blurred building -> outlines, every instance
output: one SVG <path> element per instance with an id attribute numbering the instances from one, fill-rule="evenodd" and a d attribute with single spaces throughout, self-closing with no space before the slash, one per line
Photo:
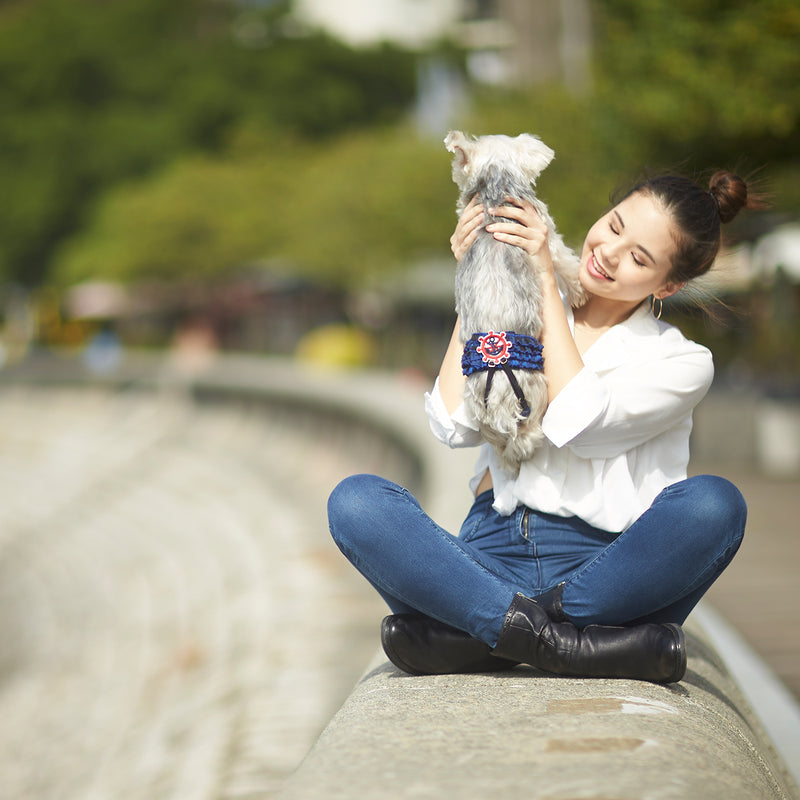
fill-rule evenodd
<path id="1" fill-rule="evenodd" d="M 334 4 L 326 0 L 294 0 L 294 16 L 305 25 L 322 29 L 353 46 L 366 46 L 388 41 L 414 49 L 423 49 L 443 40 L 454 41 L 468 49 L 468 70 L 472 79 L 484 83 L 525 85 L 540 82 L 560 81 L 578 92 L 589 85 L 589 53 L 591 45 L 591 21 L 588 0 L 381 0 L 340 0 Z"/>
<path id="2" fill-rule="evenodd" d="M 385 40 L 413 49 L 424 48 L 445 36 L 460 15 L 465 0 L 376 0 L 340 0 L 332 4 L 329 0 L 293 0 L 293 15 L 305 24 L 322 29 L 353 46 L 370 46 Z"/>

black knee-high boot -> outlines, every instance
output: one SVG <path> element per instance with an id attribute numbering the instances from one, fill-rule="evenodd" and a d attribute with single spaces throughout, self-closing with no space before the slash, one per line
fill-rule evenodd
<path id="1" fill-rule="evenodd" d="M 491 653 L 495 656 L 524 663 L 555 674 L 575 677 L 628 678 L 667 683 L 680 681 L 686 671 L 686 652 L 683 631 L 679 625 L 650 623 L 624 627 L 593 625 L 580 629 L 566 619 L 560 611 L 560 592 L 549 610 L 535 600 L 518 593 L 506 615 L 498 641 Z"/>
<path id="2" fill-rule="evenodd" d="M 386 617 L 383 621 L 381 629 L 381 640 L 384 651 L 392 663 L 403 671 L 414 675 L 493 672 L 511 669 L 517 662 L 492 655 L 488 645 L 460 630 L 421 614 L 399 614 Z"/>

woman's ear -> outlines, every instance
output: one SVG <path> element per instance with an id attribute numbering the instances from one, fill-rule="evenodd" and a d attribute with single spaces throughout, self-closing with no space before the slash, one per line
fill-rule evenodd
<path id="1" fill-rule="evenodd" d="M 665 299 L 675 294 L 685 286 L 686 282 L 667 282 L 661 289 L 654 293 L 654 297 L 661 300 Z"/>

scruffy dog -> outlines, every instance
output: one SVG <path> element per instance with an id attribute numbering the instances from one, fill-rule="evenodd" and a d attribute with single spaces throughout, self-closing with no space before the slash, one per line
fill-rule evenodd
<path id="1" fill-rule="evenodd" d="M 542 328 L 542 294 L 539 268 L 521 248 L 497 241 L 483 229 L 458 266 L 455 284 L 456 309 L 461 321 L 461 340 L 465 346 L 462 365 L 467 378 L 464 401 L 478 422 L 483 438 L 495 447 L 502 468 L 516 476 L 521 462 L 529 458 L 543 439 L 541 421 L 547 406 L 547 391 L 539 339 Z M 499 135 L 472 138 L 459 131 L 451 131 L 443 142 L 453 154 L 453 179 L 461 191 L 457 208 L 459 216 L 475 194 L 486 210 L 484 224 L 511 219 L 489 216 L 488 209 L 509 204 L 509 198 L 530 201 L 549 228 L 548 242 L 560 290 L 572 307 L 580 305 L 585 297 L 578 281 L 579 258 L 564 244 L 544 203 L 532 191 L 537 177 L 553 158 L 554 152 L 537 137 L 526 133 L 513 138 Z"/>

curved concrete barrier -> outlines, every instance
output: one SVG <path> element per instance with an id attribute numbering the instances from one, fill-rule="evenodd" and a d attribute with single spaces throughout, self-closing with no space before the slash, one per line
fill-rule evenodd
<path id="1" fill-rule="evenodd" d="M 725 655 L 706 629 L 715 619 L 696 614 L 688 623 L 689 667 L 685 680 L 676 685 L 662 686 L 633 681 L 561 679 L 523 667 L 495 675 L 412 677 L 398 671 L 378 653 L 348 699 L 278 796 L 285 800 L 352 798 L 473 798 L 512 793 L 545 800 L 632 798 L 727 800 L 798 800 L 800 794 L 791 774 L 799 765 L 789 764 L 775 745 L 727 666 Z M 338 419 L 354 430 L 363 429 L 396 450 L 398 466 L 433 517 L 452 529 L 469 501 L 466 483 L 474 453 L 448 451 L 429 435 L 423 412 L 420 383 L 403 377 L 360 373 L 312 373 L 288 362 L 232 357 L 217 360 L 202 372 L 184 373 L 163 360 L 129 359 L 119 372 L 101 377 L 82 375 L 73 364 L 45 363 L 3 373 L 7 380 L 65 381 L 90 379 L 168 391 L 186 391 L 202 402 L 259 402 L 312 418 Z M 796 726 L 783 729 L 783 736 L 800 736 Z"/>
<path id="2" fill-rule="evenodd" d="M 399 671 L 379 655 L 280 795 L 281 800 L 405 798 L 527 797 L 560 800 L 575 798 L 651 798 L 683 800 L 764 800 L 797 798 L 797 790 L 719 657 L 697 624 L 691 622 L 687 630 L 690 654 L 688 675 L 679 685 L 663 686 L 624 680 L 559 679 L 524 667 L 493 675 L 411 677 Z"/>

